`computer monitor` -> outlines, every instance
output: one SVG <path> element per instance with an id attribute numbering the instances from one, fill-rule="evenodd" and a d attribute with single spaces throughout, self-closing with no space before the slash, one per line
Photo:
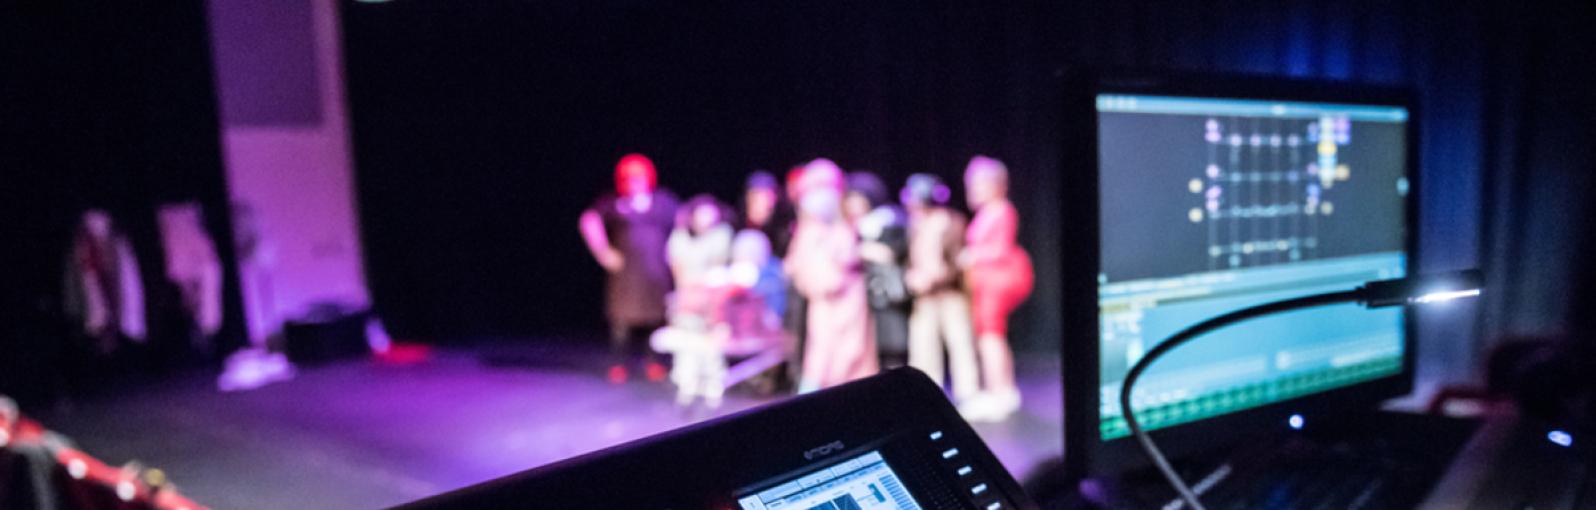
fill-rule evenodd
<path id="1" fill-rule="evenodd" d="M 1073 115 L 1090 121 L 1066 150 L 1072 160 L 1088 162 L 1066 217 L 1082 219 L 1072 231 L 1085 248 L 1066 261 L 1069 295 L 1095 297 L 1065 305 L 1076 334 L 1066 338 L 1066 464 L 1081 476 L 1114 474 L 1146 463 L 1123 421 L 1118 397 L 1125 374 L 1143 353 L 1176 332 L 1208 318 L 1253 305 L 1321 292 L 1353 289 L 1366 281 L 1402 277 L 1413 272 L 1414 141 L 1411 104 L 1400 91 L 1289 82 L 1182 77 L 1083 80 L 1070 96 Z M 1351 406 L 1364 406 L 1411 389 L 1413 340 L 1409 318 L 1402 308 L 1371 310 L 1348 304 L 1263 318 L 1211 333 L 1170 353 L 1142 375 L 1131 396 L 1137 418 L 1166 451 L 1176 456 L 1227 445 L 1269 427 L 1298 427 Z"/>

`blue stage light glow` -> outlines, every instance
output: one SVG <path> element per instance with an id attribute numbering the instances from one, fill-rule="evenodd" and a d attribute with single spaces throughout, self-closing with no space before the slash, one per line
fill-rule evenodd
<path id="1" fill-rule="evenodd" d="M 1571 434 L 1561 430 L 1550 430 L 1547 435 L 1547 439 L 1553 443 L 1565 447 L 1571 447 L 1573 443 L 1573 438 Z"/>

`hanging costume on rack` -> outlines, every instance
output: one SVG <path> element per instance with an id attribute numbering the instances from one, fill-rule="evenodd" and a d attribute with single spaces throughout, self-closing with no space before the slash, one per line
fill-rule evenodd
<path id="1" fill-rule="evenodd" d="M 232 217 L 234 228 L 233 232 L 247 335 L 250 347 L 264 349 L 271 338 L 282 333 L 283 321 L 276 307 L 272 278 L 277 259 L 277 248 L 270 236 L 266 235 L 252 207 L 242 202 L 234 202 Z"/>
<path id="2" fill-rule="evenodd" d="M 211 338 L 222 328 L 222 270 L 212 237 L 205 231 L 202 209 L 197 203 L 178 203 L 161 206 L 158 211 L 158 220 L 163 247 L 166 255 L 165 273 L 169 281 L 177 288 L 182 305 L 194 327 L 193 334 L 190 338 L 191 346 L 203 354 L 212 352 Z"/>
<path id="3" fill-rule="evenodd" d="M 89 350 L 101 356 L 110 355 L 120 347 L 123 340 L 142 344 L 146 338 L 145 296 L 137 259 L 126 237 L 116 227 L 108 212 L 98 209 L 91 209 L 83 213 L 70 250 L 64 289 L 64 311 L 80 325 Z"/>
<path id="4" fill-rule="evenodd" d="M 277 258 L 277 246 L 250 205 L 244 202 L 234 202 L 232 213 L 235 253 L 248 345 L 229 355 L 224 363 L 224 369 L 217 381 L 219 391 L 234 391 L 254 389 L 274 382 L 286 381 L 295 375 L 295 368 L 283 352 L 273 352 L 270 346 L 274 338 L 279 338 L 283 334 L 284 321 L 277 307 L 273 285 L 273 279 Z"/>

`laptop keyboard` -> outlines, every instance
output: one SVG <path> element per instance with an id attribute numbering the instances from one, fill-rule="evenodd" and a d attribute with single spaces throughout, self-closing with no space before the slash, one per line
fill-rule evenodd
<path id="1" fill-rule="evenodd" d="M 1207 508 L 1215 510 L 1238 509 L 1371 509 L 1410 508 L 1422 501 L 1444 466 L 1381 444 L 1323 445 L 1299 438 L 1290 438 L 1240 452 L 1219 467 L 1185 475 L 1189 483 L 1201 493 L 1200 499 Z M 1172 510 L 1186 507 L 1173 497 L 1173 491 L 1157 483 L 1159 479 L 1140 482 L 1132 499 L 1139 500 L 1131 506 Z"/>
<path id="2" fill-rule="evenodd" d="M 1347 448 L 1326 448 L 1299 440 L 1288 441 L 1278 450 L 1255 457 L 1239 459 L 1237 473 L 1228 483 L 1216 484 L 1204 503 L 1214 509 L 1291 508 L 1296 509 L 1370 509 L 1411 507 L 1421 499 L 1438 473 L 1411 459 L 1400 459 L 1393 455 L 1373 455 Z"/>

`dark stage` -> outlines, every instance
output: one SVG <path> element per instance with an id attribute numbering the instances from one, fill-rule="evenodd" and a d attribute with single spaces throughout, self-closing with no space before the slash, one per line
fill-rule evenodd
<path id="1" fill-rule="evenodd" d="M 434 352 L 429 360 L 409 365 L 389 365 L 363 360 L 302 368 L 295 380 L 241 393 L 216 393 L 212 374 L 200 374 L 88 400 L 37 417 L 112 465 L 135 459 L 166 471 L 184 493 L 215 508 L 370 508 L 396 504 L 505 475 L 774 400 L 732 390 L 719 412 L 685 411 L 672 404 L 674 390 L 667 383 L 612 386 L 604 380 L 595 357 L 586 352 L 529 351 L 529 340 Z M 1027 404 L 1019 414 L 1003 424 L 976 424 L 976 428 L 1016 478 L 1023 479 L 1038 462 L 1061 453 L 1061 403 L 1057 359 L 1021 355 L 1020 384 Z"/>
<path id="2" fill-rule="evenodd" d="M 1115 480 L 1148 458 L 1133 439 L 1142 408 L 1177 468 L 1236 437 L 1271 450 L 1237 423 L 1285 434 L 1410 392 L 1405 410 L 1434 395 L 1459 396 L 1459 415 L 1523 404 L 1533 442 L 1580 454 L 1578 476 L 1596 472 L 1587 445 L 1596 429 L 1596 267 L 1584 260 L 1596 247 L 1596 95 L 1584 76 L 1596 58 L 1596 2 L 952 2 L 581 2 L 377 0 L 172 0 L 160 2 L 23 2 L 0 13 L 0 506 L 98 494 L 119 510 L 165 494 L 192 498 L 164 508 L 369 508 L 408 502 L 784 399 L 733 386 L 720 409 L 679 407 L 677 400 L 719 400 L 725 381 L 785 360 L 810 369 L 780 382 L 820 392 L 878 373 L 878 362 L 946 367 L 963 405 L 943 409 L 933 386 L 814 413 L 820 427 L 773 411 L 792 430 L 877 434 L 848 448 L 882 447 L 883 467 L 911 437 L 971 441 L 963 416 L 1036 501 L 1111 500 Z M 1420 311 L 1335 309 L 1230 328 L 1173 355 L 1138 388 L 1135 366 L 1183 329 L 1238 310 L 1371 284 L 1473 299 Z M 781 476 L 680 484 L 677 455 L 659 469 L 681 489 L 710 494 L 763 491 Z M 1481 268 L 1467 288 L 1423 289 L 1389 280 Z M 969 490 L 998 462 L 939 449 Z M 778 471 L 834 468 L 829 436 L 805 466 L 778 467 L 780 448 L 748 452 Z M 617 363 L 646 349 L 675 356 L 673 381 L 648 382 L 662 367 Z M 924 425 L 894 406 L 937 411 L 925 436 L 903 432 Z M 814 438 L 757 427 L 751 443 Z M 1551 464 L 1479 461 L 1512 476 L 1550 479 L 1512 466 Z M 587 480 L 574 485 L 657 495 L 652 477 L 644 490 Z M 716 428 L 706 444 L 755 451 Z M 765 501 L 747 509 L 826 507 Z"/>

